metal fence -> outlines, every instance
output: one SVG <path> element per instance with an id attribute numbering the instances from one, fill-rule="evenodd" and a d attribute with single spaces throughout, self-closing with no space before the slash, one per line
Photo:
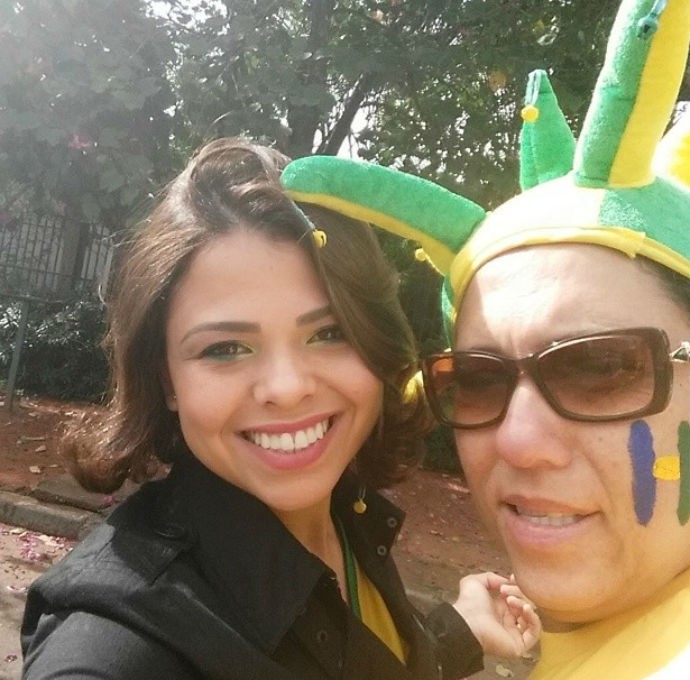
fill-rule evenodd
<path id="1" fill-rule="evenodd" d="M 22 215 L 0 221 L 0 294 L 26 296 L 46 299 L 62 298 L 74 292 L 95 293 L 99 282 L 107 272 L 112 254 L 111 240 L 107 230 L 98 224 L 70 223 L 65 217 L 58 215 L 38 215 L 28 212 Z"/>

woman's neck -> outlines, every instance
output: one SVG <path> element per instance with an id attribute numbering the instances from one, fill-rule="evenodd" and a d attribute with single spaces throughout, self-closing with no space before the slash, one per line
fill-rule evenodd
<path id="1" fill-rule="evenodd" d="M 276 515 L 292 535 L 310 552 L 316 556 L 336 574 L 343 599 L 347 599 L 347 587 L 343 554 L 338 533 L 331 514 L 330 497 L 314 506 L 294 511 L 274 511 Z"/>

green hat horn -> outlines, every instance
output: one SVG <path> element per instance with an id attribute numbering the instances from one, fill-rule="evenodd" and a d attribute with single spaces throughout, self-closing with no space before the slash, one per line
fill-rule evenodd
<path id="1" fill-rule="evenodd" d="M 529 76 L 525 98 L 525 106 L 522 110 L 521 115 L 526 124 L 522 128 L 520 136 L 520 186 L 524 190 L 567 174 L 572 169 L 575 146 L 575 139 L 561 110 L 545 70 L 535 70 Z"/>
<path id="2" fill-rule="evenodd" d="M 432 265 L 445 276 L 448 272 L 453 258 L 474 229 L 485 217 L 486 211 L 475 203 L 432 182 L 391 169 L 375 165 L 332 156 L 311 156 L 292 161 L 283 171 L 281 181 L 287 192 L 295 201 L 321 205 L 353 218 L 369 222 L 400 236 L 418 241 Z"/>
<path id="3" fill-rule="evenodd" d="M 671 116 L 683 75 L 688 52 L 687 25 L 688 5 L 685 1 L 645 0 L 624 0 L 613 27 L 604 64 L 598 79 L 577 147 L 574 170 L 576 184 L 585 187 L 638 187 L 653 182 L 652 158 Z"/>

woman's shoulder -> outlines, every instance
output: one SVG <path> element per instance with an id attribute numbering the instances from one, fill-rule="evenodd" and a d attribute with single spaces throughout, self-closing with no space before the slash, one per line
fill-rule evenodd
<path id="1" fill-rule="evenodd" d="M 25 630 L 32 629 L 44 613 L 58 611 L 99 611 L 117 619 L 132 601 L 144 603 L 152 586 L 178 556 L 188 548 L 189 542 L 181 528 L 174 528 L 158 521 L 156 508 L 162 484 L 156 482 L 145 485 L 129 498 L 105 521 L 94 529 L 63 559 L 33 582 L 29 589 L 23 624 Z"/>
<path id="2" fill-rule="evenodd" d="M 78 677 L 83 679 L 108 677 L 113 679 L 148 678 L 152 680 L 198 680 L 201 676 L 170 648 L 132 626 L 92 612 L 74 611 L 44 618 L 31 638 L 23 637 L 25 643 L 23 677 L 27 680 L 46 680 L 63 677 Z"/>

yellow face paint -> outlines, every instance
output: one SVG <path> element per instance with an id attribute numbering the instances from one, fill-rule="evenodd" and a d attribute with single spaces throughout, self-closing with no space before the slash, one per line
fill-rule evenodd
<path id="1" fill-rule="evenodd" d="M 652 433 L 646 422 L 638 419 L 631 424 L 628 443 L 628 449 L 631 459 L 633 474 L 633 494 L 636 515 L 640 524 L 647 525 L 653 516 L 657 490 L 657 480 L 662 481 L 679 482 L 679 497 L 677 514 L 680 525 L 685 525 L 690 519 L 690 423 L 682 420 L 678 429 L 678 455 L 655 456 Z"/>
<path id="2" fill-rule="evenodd" d="M 680 458 L 678 455 L 660 456 L 655 460 L 653 468 L 653 476 L 657 479 L 665 481 L 675 481 L 680 479 Z"/>

